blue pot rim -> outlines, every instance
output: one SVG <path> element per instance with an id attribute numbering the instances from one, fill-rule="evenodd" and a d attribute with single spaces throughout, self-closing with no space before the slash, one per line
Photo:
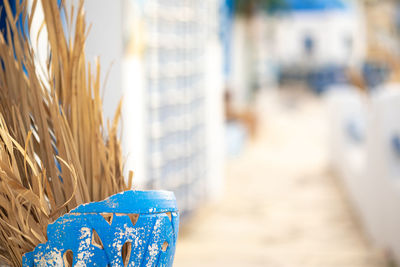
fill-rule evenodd
<path id="1" fill-rule="evenodd" d="M 177 212 L 178 210 L 175 197 L 173 192 L 160 190 L 141 191 L 137 190 L 131 190 L 123 192 L 111 196 L 103 201 L 89 203 L 81 205 L 69 212 L 72 213 L 123 213 L 149 214 L 171 212 Z"/>

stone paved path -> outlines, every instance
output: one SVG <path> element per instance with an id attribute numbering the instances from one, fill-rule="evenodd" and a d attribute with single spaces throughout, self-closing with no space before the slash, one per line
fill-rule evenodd
<path id="1" fill-rule="evenodd" d="M 322 103 L 313 97 L 289 94 L 261 102 L 260 114 L 262 124 L 258 137 L 248 144 L 243 154 L 237 158 L 228 160 L 226 171 L 226 192 L 220 203 L 203 207 L 182 230 L 178 244 L 174 267 L 219 266 L 315 267 L 379 267 L 388 266 L 380 252 L 370 246 L 337 181 L 328 171 L 327 156 L 327 127 L 324 116 Z"/>

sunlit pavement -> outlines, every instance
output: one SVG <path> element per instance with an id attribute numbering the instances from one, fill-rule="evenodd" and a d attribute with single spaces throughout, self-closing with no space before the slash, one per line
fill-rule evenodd
<path id="1" fill-rule="evenodd" d="M 174 267 L 208 266 L 242 266 L 295 267 L 308 266 L 329 267 L 374 267 L 387 266 L 381 252 L 371 247 L 349 205 L 340 185 L 329 171 L 327 159 L 327 125 L 322 102 L 316 98 L 302 92 L 290 93 L 286 92 L 274 97 L 269 92 L 267 97 L 260 97 L 259 105 L 261 126 L 257 138 L 249 142 L 241 156 L 228 160 L 226 171 L 226 192 L 220 203 L 203 207 L 182 230 L 178 244 Z"/>

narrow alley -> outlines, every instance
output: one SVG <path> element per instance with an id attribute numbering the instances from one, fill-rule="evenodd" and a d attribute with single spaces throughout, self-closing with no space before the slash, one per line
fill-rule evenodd
<path id="1" fill-rule="evenodd" d="M 259 103 L 259 117 L 262 125 L 257 138 L 249 143 L 240 157 L 228 160 L 226 173 L 227 185 L 225 195 L 221 203 L 203 208 L 181 232 L 174 266 L 258 266 L 281 267 L 375 267 L 388 266 L 381 252 L 371 247 L 347 200 L 340 183 L 329 170 L 327 155 L 327 130 L 323 102 L 315 97 L 306 93 L 283 93 L 278 97 L 259 97 L 265 102 Z"/>

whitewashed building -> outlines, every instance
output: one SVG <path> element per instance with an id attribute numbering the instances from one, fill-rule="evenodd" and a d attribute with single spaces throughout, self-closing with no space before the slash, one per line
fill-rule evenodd
<path id="1" fill-rule="evenodd" d="M 365 27 L 361 5 L 356 2 L 337 0 L 316 1 L 286 0 L 289 9 L 284 12 L 277 13 L 274 36 L 274 54 L 280 64 L 287 65 L 310 65 L 314 66 L 331 64 L 338 65 L 359 64 L 364 59 L 366 48 L 366 38 Z"/>

